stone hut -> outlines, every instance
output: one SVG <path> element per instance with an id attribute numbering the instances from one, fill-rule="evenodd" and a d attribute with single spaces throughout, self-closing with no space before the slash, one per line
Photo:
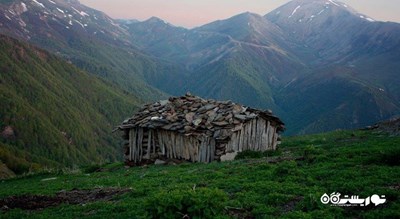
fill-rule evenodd
<path id="1" fill-rule="evenodd" d="M 275 150 L 280 141 L 280 134 L 284 129 L 284 123 L 270 111 L 263 111 L 247 107 L 228 101 L 207 100 L 187 94 L 181 97 L 172 97 L 168 99 L 145 105 L 131 118 L 124 121 L 118 128 L 124 133 L 123 137 L 126 141 L 124 148 L 124 155 L 127 165 L 136 165 L 153 162 L 157 159 L 165 160 L 170 159 L 186 160 L 193 162 L 207 162 L 233 159 L 238 152 L 248 150 L 260 151 Z"/>

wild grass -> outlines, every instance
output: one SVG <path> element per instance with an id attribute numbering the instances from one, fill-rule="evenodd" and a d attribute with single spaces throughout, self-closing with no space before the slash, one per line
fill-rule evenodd
<path id="1" fill-rule="evenodd" d="M 115 198 L 110 201 L 102 201 L 81 205 L 63 205 L 36 211 L 29 211 L 14 209 L 0 212 L 0 218 L 178 218 L 182 218 L 186 215 L 192 218 L 400 218 L 399 186 L 400 178 L 400 169 L 398 161 L 400 138 L 364 131 L 337 131 L 329 133 L 315 135 L 284 138 L 278 154 L 253 155 L 258 158 L 246 158 L 229 162 L 214 162 L 210 164 L 185 164 L 174 166 L 157 166 L 153 165 L 126 169 L 120 162 L 99 167 L 87 168 L 83 171 L 40 173 L 0 182 L 0 199 L 14 195 L 32 194 L 53 195 L 60 190 L 87 189 L 102 187 L 112 187 L 131 188 L 131 192 Z M 344 195 L 357 195 L 365 197 L 375 194 L 386 195 L 387 201 L 384 205 L 363 207 L 340 207 L 321 204 L 320 197 L 325 193 L 329 194 L 333 192 L 339 192 Z M 301 160 L 289 160 L 276 163 L 268 163 L 267 160 L 274 157 L 305 157 Z M 48 181 L 41 181 L 49 178 L 56 178 Z"/>

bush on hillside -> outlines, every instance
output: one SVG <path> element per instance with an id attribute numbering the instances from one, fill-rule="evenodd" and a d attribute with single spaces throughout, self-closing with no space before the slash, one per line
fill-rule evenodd
<path id="1" fill-rule="evenodd" d="M 217 189 L 200 188 L 198 189 L 182 190 L 164 191 L 154 196 L 145 203 L 147 212 L 151 215 L 148 215 L 153 218 L 213 218 L 223 213 L 224 208 L 224 204 L 227 200 L 227 196 L 224 191 Z"/>

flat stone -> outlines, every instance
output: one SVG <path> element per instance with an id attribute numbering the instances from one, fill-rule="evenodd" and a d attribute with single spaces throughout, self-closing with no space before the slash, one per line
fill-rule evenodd
<path id="1" fill-rule="evenodd" d="M 156 165 L 164 165 L 168 162 L 166 162 L 162 160 L 157 159 L 154 163 Z"/>
<path id="2" fill-rule="evenodd" d="M 222 121 L 218 122 L 212 122 L 212 124 L 219 126 L 224 126 L 229 125 L 229 122 L 225 121 Z"/>
<path id="3" fill-rule="evenodd" d="M 185 116 L 186 122 L 187 120 L 190 124 L 191 123 L 193 122 L 193 118 L 195 114 L 196 113 L 190 112 L 192 113 L 187 113 Z"/>
<path id="4" fill-rule="evenodd" d="M 194 129 L 190 126 L 184 126 L 184 130 L 187 132 L 191 131 L 192 130 Z"/>
<path id="5" fill-rule="evenodd" d="M 235 104 L 237 105 L 234 105 L 232 110 L 234 114 L 237 114 L 242 112 L 242 106 Z"/>
<path id="6" fill-rule="evenodd" d="M 200 118 L 197 119 L 192 122 L 195 126 L 198 126 L 202 121 L 202 119 Z"/>
<path id="7" fill-rule="evenodd" d="M 247 116 L 247 118 L 252 119 L 257 117 L 257 115 L 253 113 L 251 113 L 251 114 Z"/>
<path id="8" fill-rule="evenodd" d="M 235 118 L 243 121 L 246 120 L 246 116 L 244 115 L 239 114 L 235 114 L 234 117 Z"/>

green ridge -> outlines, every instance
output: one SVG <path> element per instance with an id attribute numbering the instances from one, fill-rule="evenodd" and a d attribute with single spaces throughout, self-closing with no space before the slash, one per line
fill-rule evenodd
<path id="1" fill-rule="evenodd" d="M 14 136 L 4 136 L 0 138 L 3 143 L 0 152 L 1 160 L 18 173 L 26 171 L 33 167 L 48 166 L 69 166 L 114 161 L 120 158 L 119 143 L 118 136 L 111 134 L 114 124 L 129 116 L 136 108 L 140 102 L 138 98 L 119 89 L 115 86 L 83 71 L 64 61 L 44 51 L 4 36 L 0 36 L 0 104 L 0 133 L 8 126 L 11 126 L 14 132 Z"/>

